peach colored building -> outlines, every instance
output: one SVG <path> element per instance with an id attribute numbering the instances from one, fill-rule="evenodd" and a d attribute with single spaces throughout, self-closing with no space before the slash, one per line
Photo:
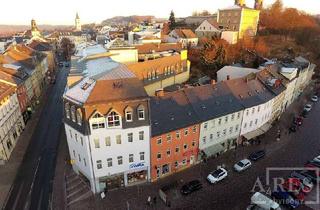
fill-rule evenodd
<path id="1" fill-rule="evenodd" d="M 196 115 L 188 101 L 186 96 L 183 91 L 178 91 L 171 93 L 166 93 L 166 95 L 159 96 L 151 99 L 150 103 L 151 111 L 151 121 L 152 125 L 151 134 L 152 138 L 150 143 L 151 149 L 150 153 L 151 155 L 151 180 L 153 181 L 181 170 L 187 168 L 197 162 L 198 158 L 199 131 L 200 132 L 197 115 Z"/>

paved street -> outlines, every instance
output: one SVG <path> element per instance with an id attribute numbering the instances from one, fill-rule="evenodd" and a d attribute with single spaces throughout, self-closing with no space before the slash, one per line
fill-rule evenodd
<path id="1" fill-rule="evenodd" d="M 135 210 L 148 209 L 169 209 L 162 203 L 158 196 L 156 204 L 150 207 L 146 206 L 147 196 L 156 196 L 159 188 L 164 185 L 178 181 L 179 185 L 176 189 L 171 192 L 171 196 L 172 204 L 170 209 L 228 209 L 243 210 L 250 202 L 251 191 L 258 176 L 264 185 L 265 184 L 266 170 L 267 167 L 302 167 L 305 162 L 320 153 L 320 147 L 318 135 L 318 130 L 320 130 L 320 104 L 316 105 L 297 133 L 288 134 L 286 129 L 291 122 L 292 110 L 301 110 L 301 103 L 290 110 L 283 116 L 280 124 L 274 127 L 261 139 L 263 143 L 260 145 L 253 145 L 246 147 L 239 147 L 236 152 L 230 151 L 215 159 L 211 159 L 205 164 L 200 164 L 191 168 L 152 184 L 148 183 L 142 186 L 135 186 L 128 188 L 108 192 L 105 199 L 102 200 L 97 194 L 94 202 L 92 198 L 72 205 L 69 209 L 131 209 Z M 267 153 L 265 158 L 253 164 L 252 168 L 240 174 L 233 172 L 232 167 L 235 162 L 246 157 L 252 152 L 259 149 L 266 149 Z M 209 172 L 224 163 L 229 172 L 228 178 L 222 182 L 215 185 L 209 185 L 205 178 Z M 200 179 L 203 184 L 203 189 L 188 196 L 181 196 L 179 192 L 180 187 L 186 182 L 194 179 Z M 271 173 L 271 177 L 277 176 L 284 177 L 290 173 L 290 171 L 283 171 Z M 282 135 L 280 143 L 276 141 L 277 126 L 282 127 Z M 320 209 L 320 205 L 314 205 L 310 208 L 303 205 L 298 209 Z M 313 191 L 311 197 L 316 197 Z M 300 99 L 301 102 L 305 101 Z"/>
<path id="2" fill-rule="evenodd" d="M 58 72 L 56 83 L 50 90 L 45 106 L 42 111 L 39 121 L 33 133 L 32 138 L 17 174 L 8 200 L 4 209 L 8 210 L 17 209 L 47 209 L 50 201 L 50 193 L 52 190 L 52 180 L 54 176 L 56 155 L 59 142 L 62 125 L 62 97 L 66 82 L 67 71 L 62 70 Z"/>

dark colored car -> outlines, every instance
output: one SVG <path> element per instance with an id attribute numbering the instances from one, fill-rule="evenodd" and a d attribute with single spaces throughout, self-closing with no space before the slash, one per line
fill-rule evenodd
<path id="1" fill-rule="evenodd" d="M 292 124 L 290 128 L 289 127 L 290 132 L 296 132 L 298 128 L 298 125 L 294 124 Z"/>
<path id="2" fill-rule="evenodd" d="M 61 62 L 60 61 L 58 65 L 60 66 L 58 67 L 63 67 L 63 63 Z"/>
<path id="3" fill-rule="evenodd" d="M 202 188 L 202 185 L 199 180 L 193 180 L 182 186 L 181 191 L 182 194 L 185 195 L 191 194 L 193 192 L 198 190 Z"/>
<path id="4" fill-rule="evenodd" d="M 305 167 L 310 168 L 318 168 L 320 171 L 320 162 L 319 162 L 312 160 L 313 161 L 308 161 L 305 165 Z"/>
<path id="5" fill-rule="evenodd" d="M 69 67 L 70 65 L 71 64 L 67 63 L 66 62 L 65 67 Z"/>
<path id="6" fill-rule="evenodd" d="M 303 110 L 301 115 L 303 118 L 307 118 L 307 116 L 309 112 L 305 110 Z"/>
<path id="7" fill-rule="evenodd" d="M 300 202 L 294 199 L 288 192 L 284 191 L 279 188 L 276 191 L 272 192 L 271 196 L 272 196 L 277 202 L 278 203 L 282 205 L 289 206 L 291 208 L 297 208 L 300 204 Z"/>
<path id="8" fill-rule="evenodd" d="M 249 159 L 253 161 L 256 161 L 264 157 L 265 155 L 265 150 L 260 150 L 255 152 L 251 154 L 250 153 Z"/>
<path id="9" fill-rule="evenodd" d="M 297 172 L 304 176 L 308 178 L 315 184 L 320 181 L 320 177 L 316 172 L 315 170 L 303 170 L 305 171 L 301 171 Z"/>

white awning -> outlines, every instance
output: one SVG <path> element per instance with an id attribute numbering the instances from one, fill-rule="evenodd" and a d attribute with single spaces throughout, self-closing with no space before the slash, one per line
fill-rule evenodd
<path id="1" fill-rule="evenodd" d="M 272 126 L 271 123 L 268 122 L 266 123 L 258 129 L 262 129 L 260 130 L 264 131 L 264 133 L 268 131 Z"/>
<path id="2" fill-rule="evenodd" d="M 248 133 L 243 135 L 243 137 L 244 137 L 248 140 L 252 139 L 265 133 L 272 127 L 271 123 L 268 122 L 264 124 L 264 125 L 257 129 Z"/>
<path id="3" fill-rule="evenodd" d="M 225 150 L 225 148 L 220 144 L 216 144 L 214 145 L 213 145 L 209 147 L 204 149 L 203 151 L 207 156 L 208 157 L 215 155 L 218 153 L 219 153 Z"/>

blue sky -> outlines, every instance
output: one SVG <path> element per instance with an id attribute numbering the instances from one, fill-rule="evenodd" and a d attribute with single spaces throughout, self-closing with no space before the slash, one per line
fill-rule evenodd
<path id="1" fill-rule="evenodd" d="M 216 12 L 218 8 L 221 8 L 229 6 L 233 4 L 235 0 L 123 0 L 119 1 L 111 0 L 19 0 L 9 1 L 5 0 L 1 3 L 0 24 L 28 24 L 32 18 L 36 19 L 38 24 L 61 24 L 68 25 L 74 23 L 75 14 L 78 10 L 82 23 L 89 23 L 93 22 L 98 23 L 107 18 L 115 16 L 140 15 L 153 15 L 157 17 L 168 17 L 170 10 L 174 10 L 177 17 L 186 16 L 191 15 L 193 11 L 207 10 L 211 12 Z M 320 14 L 320 0 L 283 0 L 285 7 L 294 7 L 312 14 Z M 270 5 L 276 0 L 265 0 L 265 5 Z M 247 5 L 252 6 L 254 0 L 247 0 Z"/>

